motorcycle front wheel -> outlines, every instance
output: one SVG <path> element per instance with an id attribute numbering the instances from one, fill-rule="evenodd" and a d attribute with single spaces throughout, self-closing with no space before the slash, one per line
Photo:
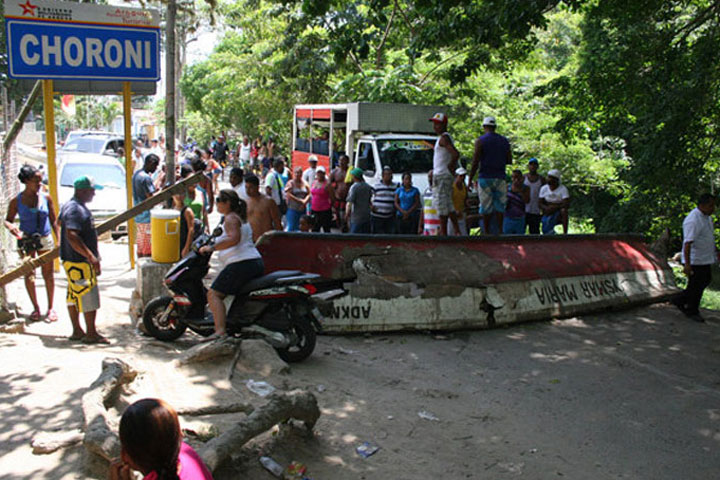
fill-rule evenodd
<path id="1" fill-rule="evenodd" d="M 187 325 L 181 322 L 177 312 L 176 306 L 163 320 L 163 315 L 166 310 L 172 301 L 172 298 L 168 296 L 163 296 L 155 298 L 148 303 L 143 312 L 143 323 L 148 333 L 155 338 L 159 340 L 169 342 L 178 338 L 187 330 Z"/>
<path id="2" fill-rule="evenodd" d="M 314 350 L 316 343 L 316 332 L 309 318 L 303 316 L 301 317 L 295 317 L 291 320 L 290 329 L 284 333 L 290 336 L 291 340 L 291 344 L 286 348 L 275 348 L 281 359 L 289 363 L 299 362 L 310 356 Z"/>

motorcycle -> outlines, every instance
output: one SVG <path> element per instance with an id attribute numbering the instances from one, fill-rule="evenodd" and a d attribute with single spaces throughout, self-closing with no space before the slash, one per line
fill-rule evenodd
<path id="1" fill-rule="evenodd" d="M 323 319 L 317 304 L 346 294 L 340 282 L 325 279 L 316 274 L 286 270 L 273 272 L 250 281 L 235 295 L 228 295 L 224 300 L 227 316 L 227 333 L 232 336 L 263 339 L 273 347 L 285 362 L 300 362 L 312 354 L 316 343 L 316 333 L 322 331 L 321 323 Z M 147 304 L 143 312 L 143 323 L 147 332 L 156 339 L 163 341 L 172 341 L 180 337 L 188 329 L 206 337 L 214 333 L 213 317 L 207 306 L 207 290 L 202 281 L 209 271 L 211 254 L 200 254 L 200 247 L 211 244 L 223 231 L 218 226 L 210 235 L 203 233 L 194 241 L 191 251 L 168 271 L 164 278 L 164 284 L 171 294 L 156 297 Z"/>

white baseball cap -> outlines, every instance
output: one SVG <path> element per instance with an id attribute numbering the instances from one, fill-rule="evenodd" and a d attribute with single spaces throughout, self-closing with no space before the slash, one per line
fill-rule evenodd
<path id="1" fill-rule="evenodd" d="M 495 117 L 491 116 L 487 116 L 489 117 L 485 117 L 483 121 L 483 126 L 496 126 L 496 121 Z"/>
<path id="2" fill-rule="evenodd" d="M 548 172 L 548 176 L 551 176 L 558 179 L 559 181 L 561 178 L 561 174 L 560 170 L 556 169 L 553 169 Z"/>
<path id="3" fill-rule="evenodd" d="M 460 167 L 456 169 L 455 174 L 458 175 L 466 175 L 467 173 L 466 169 L 462 167 Z"/>
<path id="4" fill-rule="evenodd" d="M 321 172 L 325 173 L 326 171 L 325 167 L 321 165 L 317 167 L 316 172 Z"/>
<path id="5" fill-rule="evenodd" d="M 441 123 L 447 123 L 448 119 L 446 114 L 439 112 L 429 119 L 429 121 Z"/>
<path id="6" fill-rule="evenodd" d="M 308 158 L 308 162 L 318 162 L 318 157 L 315 155 L 310 155 Z"/>

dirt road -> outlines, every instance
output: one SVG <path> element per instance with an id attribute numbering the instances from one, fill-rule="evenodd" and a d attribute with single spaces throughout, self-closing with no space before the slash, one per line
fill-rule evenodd
<path id="1" fill-rule="evenodd" d="M 217 478 L 271 479 L 256 461 L 262 451 L 284 465 L 293 460 L 304 462 L 312 479 L 463 479 L 467 478 L 592 479 L 710 479 L 720 473 L 720 317 L 706 311 L 707 324 L 693 324 L 669 306 L 658 305 L 625 312 L 528 324 L 500 330 L 428 334 L 322 337 L 313 356 L 286 375 L 264 378 L 278 389 L 305 388 L 315 392 L 323 412 L 312 439 L 295 434 L 262 437 L 238 453 L 238 461 L 218 474 Z M 0 334 L 0 477 L 4 479 L 45 478 L 54 479 L 105 478 L 103 463 L 87 457 L 81 445 L 46 456 L 33 456 L 28 442 L 37 430 L 77 428 L 81 423 L 80 396 L 98 374 L 102 357 L 118 356 L 145 372 L 124 396 L 127 401 L 138 396 L 159 395 L 175 404 L 196 405 L 236 398 L 263 402 L 242 384 L 253 375 L 240 375 L 231 383 L 224 380 L 224 362 L 181 370 L 170 367 L 169 361 L 198 341 L 192 334 L 169 346 L 138 336 L 129 326 L 126 303 L 134 286 L 134 272 L 127 271 L 126 245 L 103 244 L 101 330 L 114 340 L 111 346 L 86 346 L 68 342 L 69 321 L 63 307 L 64 282 L 58 284 L 60 321 L 55 324 L 35 323 L 22 335 Z M 225 429 L 233 418 L 182 419 L 187 427 Z M 29 313 L 29 305 L 20 280 L 9 287 L 9 294 Z M 365 440 L 381 448 L 366 460 L 354 451 Z"/>

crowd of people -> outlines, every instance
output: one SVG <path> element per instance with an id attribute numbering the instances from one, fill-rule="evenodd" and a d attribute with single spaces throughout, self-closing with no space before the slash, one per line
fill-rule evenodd
<path id="1" fill-rule="evenodd" d="M 214 210 L 214 195 L 228 168 L 230 185 L 247 205 L 248 220 L 252 226 L 254 239 L 271 230 L 356 233 L 370 234 L 466 235 L 483 233 L 494 234 L 554 234 L 558 226 L 568 234 L 570 194 L 566 186 L 561 183 L 562 173 L 552 168 L 545 176 L 539 175 L 539 160 L 531 157 L 525 172 L 515 169 L 507 182 L 507 167 L 513 163 L 509 140 L 498 132 L 495 117 L 486 117 L 483 122 L 483 133 L 475 140 L 472 164 L 465 168 L 458 163 L 460 155 L 448 130 L 448 116 L 439 112 L 430 119 L 438 136 L 434 146 L 433 169 L 428 173 L 429 187 L 422 192 L 412 184 L 412 175 L 408 172 L 393 172 L 389 166 L 383 167 L 381 180 L 370 185 L 359 168 L 352 168 L 348 155 L 341 155 L 330 171 L 319 165 L 317 156 L 309 155 L 307 168 L 289 165 L 287 157 L 280 155 L 272 137 L 251 139 L 244 134 L 234 147 L 229 146 L 224 134 L 214 136 L 205 149 L 188 137 L 178 160 L 179 178 L 201 170 L 207 176 L 196 189 L 189 189 L 181 204 L 191 209 L 194 217 L 183 214 L 183 232 L 192 232 L 180 240 L 184 250 L 187 239 L 199 232 L 192 225 L 197 219 L 207 229 L 207 214 Z M 162 144 L 153 138 L 148 149 L 137 146 L 138 168 L 133 179 L 133 195 L 137 204 L 160 189 L 165 180 Z M 149 255 L 149 213 L 137 217 L 139 255 Z M 401 181 L 397 183 L 393 180 L 394 174 L 401 174 Z"/>
<path id="2" fill-rule="evenodd" d="M 383 166 L 381 180 L 370 185 L 365 179 L 365 172 L 351 166 L 348 155 L 340 155 L 337 164 L 329 171 L 318 165 L 317 155 L 309 155 L 307 168 L 291 167 L 286 156 L 279 155 L 272 139 L 265 141 L 259 138 L 252 142 L 245 135 L 235 148 L 228 148 L 223 135 L 213 140 L 206 151 L 189 142 L 192 154 L 180 162 L 189 165 L 202 161 L 194 170 L 204 169 L 214 188 L 225 164 L 232 165 L 229 181 L 241 199 L 248 203 L 248 215 L 255 239 L 270 230 L 329 232 L 368 234 L 466 235 L 482 232 L 493 234 L 555 234 L 555 226 L 561 226 L 564 234 L 568 232 L 569 191 L 561 182 L 561 171 L 551 168 L 546 177 L 538 174 L 539 161 L 531 157 L 525 173 L 514 169 L 509 185 L 506 179 L 506 168 L 513 163 L 508 138 L 496 133 L 496 119 L 487 116 L 483 123 L 483 133 L 476 141 L 470 173 L 458 163 L 460 155 L 448 131 L 448 117 L 442 112 L 431 117 L 438 138 L 434 146 L 433 169 L 428 173 L 429 187 L 423 192 L 414 186 L 410 172 L 393 172 L 389 166 Z M 212 191 L 204 194 L 207 209 L 212 210 Z M 393 174 L 401 174 L 401 182 L 395 183 Z M 212 162 L 220 164 L 219 172 Z"/>
<path id="3" fill-rule="evenodd" d="M 545 177 L 539 174 L 539 160 L 530 158 L 526 172 L 513 168 L 509 184 L 506 180 L 506 168 L 513 163 L 509 140 L 496 132 L 496 119 L 488 116 L 483 121 L 483 134 L 477 138 L 470 171 L 459 165 L 459 154 L 449 133 L 447 116 L 440 112 L 430 119 L 438 136 L 434 146 L 433 169 L 428 172 L 428 187 L 423 193 L 414 185 L 411 173 L 402 171 L 401 182 L 395 184 L 392 168 L 384 165 L 379 182 L 369 185 L 361 168 L 352 168 L 348 156 L 342 155 L 329 173 L 313 154 L 308 157 L 308 168 L 289 168 L 287 158 L 277 154 L 274 142 L 244 137 L 235 148 L 230 148 L 221 134 L 205 150 L 190 142 L 184 147 L 188 153 L 178 163 L 178 179 L 203 171 L 200 182 L 172 196 L 171 206 L 180 213 L 179 257 L 187 255 L 195 238 L 209 228 L 208 216 L 215 209 L 224 216 L 223 233 L 211 250 L 218 250 L 223 267 L 207 298 L 216 322 L 216 333 L 221 336 L 225 331 L 222 299 L 235 289 L 227 287 L 262 274 L 262 260 L 253 243 L 267 231 L 284 230 L 291 232 L 348 232 L 352 234 L 467 235 L 479 230 L 491 234 L 554 234 L 557 226 L 567 235 L 570 195 L 559 170 L 551 168 Z M 70 339 L 91 343 L 108 343 L 95 327 L 95 314 L 100 305 L 96 279 L 102 269 L 92 213 L 87 206 L 101 186 L 85 175 L 74 181 L 75 194 L 56 215 L 51 197 L 42 191 L 42 172 L 26 164 L 17 175 L 26 188 L 10 202 L 4 224 L 17 239 L 21 255 L 32 258 L 54 248 L 53 232 L 60 243 L 60 256 L 68 278 L 67 306 L 73 329 Z M 155 138 L 148 150 L 137 145 L 131 193 L 136 204 L 141 203 L 166 186 L 164 152 Z M 697 304 L 709 276 L 705 257 L 700 264 L 685 262 L 691 281 L 689 292 L 676 303 L 691 315 L 697 315 Z M 146 211 L 136 216 L 138 257 L 151 255 L 150 213 Z M 706 232 L 712 198 L 703 198 L 686 237 L 693 240 L 699 231 Z M 49 321 L 58 320 L 54 307 L 54 282 L 51 262 L 42 267 L 48 302 L 45 318 Z M 33 306 L 30 320 L 41 319 L 33 272 L 25 277 L 25 285 Z M 218 178 L 223 175 L 228 165 L 230 189 L 219 189 Z M 477 214 L 473 210 L 472 193 L 477 191 Z M 682 250 L 686 258 L 693 258 L 690 251 Z M 84 329 L 79 320 L 81 312 L 85 320 Z M 703 247 L 698 240 L 692 249 Z"/>

